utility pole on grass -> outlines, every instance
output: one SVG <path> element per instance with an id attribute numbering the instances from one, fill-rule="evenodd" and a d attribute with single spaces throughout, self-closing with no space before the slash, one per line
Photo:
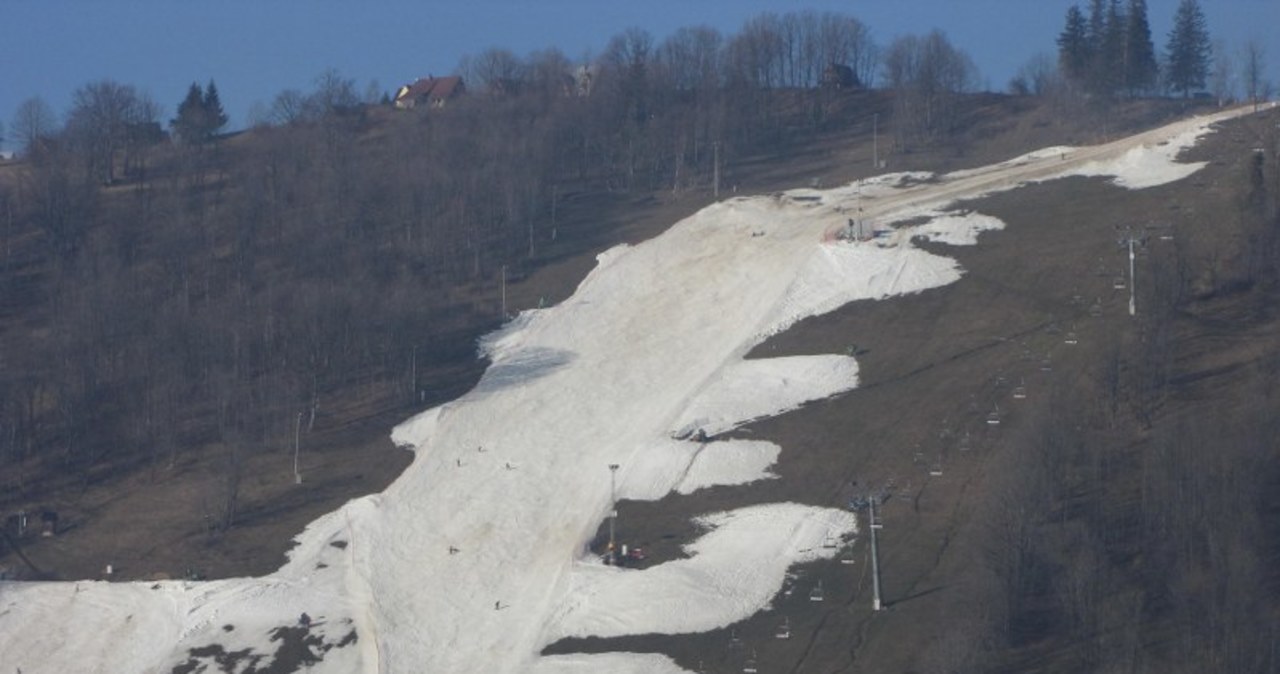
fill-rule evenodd
<path id="1" fill-rule="evenodd" d="M 713 143 L 713 198 L 718 201 L 720 193 L 720 144 L 718 140 Z"/>
<path id="2" fill-rule="evenodd" d="M 878 156 L 878 112 L 873 115 L 873 169 L 878 171 L 880 168 L 880 164 Z"/>
<path id="3" fill-rule="evenodd" d="M 551 203 L 551 225 L 552 229 L 551 238 L 553 242 L 557 240 L 558 233 L 557 222 L 557 211 L 558 189 L 558 184 L 552 184 Z"/>
<path id="4" fill-rule="evenodd" d="M 294 467 L 295 484 L 302 484 L 302 477 L 299 470 L 299 457 L 300 435 L 300 429 L 303 412 L 298 412 L 296 416 L 295 431 L 295 437 Z"/>

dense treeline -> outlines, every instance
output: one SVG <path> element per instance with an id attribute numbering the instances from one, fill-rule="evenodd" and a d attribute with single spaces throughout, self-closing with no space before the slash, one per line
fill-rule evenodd
<path id="1" fill-rule="evenodd" d="M 1256 38 L 1234 46 L 1221 39 L 1211 40 L 1206 18 L 1197 0 L 1180 0 L 1162 48 L 1155 46 L 1148 17 L 1146 0 L 1089 0 L 1084 7 L 1072 5 L 1067 11 L 1053 54 L 1042 52 L 1029 59 L 1008 83 L 1012 94 L 1050 97 L 1067 114 L 1105 111 L 1119 100 L 1165 95 L 1211 97 L 1221 106 L 1241 99 L 1256 103 L 1266 100 L 1273 92 L 1264 69 L 1264 48 Z"/>
<path id="2" fill-rule="evenodd" d="M 1211 42 L 1207 20 L 1197 0 L 1180 0 L 1162 53 L 1157 54 L 1147 16 L 1147 0 L 1128 0 L 1124 7 L 1119 0 L 1089 0 L 1087 14 L 1076 4 L 1068 9 L 1062 30 L 1057 39 L 1057 64 L 1032 62 L 1014 80 L 1012 88 L 1022 93 L 1044 93 L 1051 88 L 1064 88 L 1069 92 L 1104 102 L 1120 96 L 1133 97 L 1164 91 L 1187 97 L 1194 93 L 1212 93 L 1222 105 L 1240 93 L 1254 103 L 1270 95 L 1262 70 L 1262 46 L 1253 39 L 1240 47 L 1238 69 L 1224 42 Z"/>
<path id="3" fill-rule="evenodd" d="M 1147 93 L 1155 89 L 1159 69 L 1147 16 L 1146 0 L 1129 0 L 1127 8 L 1122 9 L 1119 0 L 1091 0 L 1088 17 L 1076 4 L 1068 10 L 1064 28 L 1058 39 L 1060 68 L 1067 81 L 1092 96 L 1109 97 L 1122 93 L 1132 96 Z M 1177 53 L 1181 56 L 1185 50 L 1179 49 Z"/>

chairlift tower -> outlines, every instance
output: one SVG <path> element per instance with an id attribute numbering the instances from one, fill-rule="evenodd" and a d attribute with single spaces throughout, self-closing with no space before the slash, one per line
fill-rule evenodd
<path id="1" fill-rule="evenodd" d="M 1127 240 L 1128 247 L 1129 269 L 1129 312 L 1131 316 L 1136 315 L 1135 284 L 1135 252 L 1134 247 L 1135 241 L 1132 237 Z"/>
<path id="2" fill-rule="evenodd" d="M 879 497 L 873 496 L 869 503 L 869 519 L 873 590 L 873 611 L 880 611 L 882 606 L 881 599 L 880 577 L 878 561 L 877 530 L 882 527 L 876 520 L 876 505 Z"/>
<path id="3" fill-rule="evenodd" d="M 611 484 L 611 501 L 608 551 L 607 552 L 609 561 L 611 564 L 616 562 L 616 544 L 615 533 L 617 513 L 616 484 L 616 474 L 619 464 L 609 464 Z"/>
<path id="4" fill-rule="evenodd" d="M 1118 243 L 1123 248 L 1128 248 L 1128 266 L 1129 312 L 1130 316 L 1136 316 L 1135 268 L 1136 246 L 1142 245 L 1145 241 L 1145 237 L 1136 233 L 1130 228 L 1126 228 L 1123 233 Z"/>

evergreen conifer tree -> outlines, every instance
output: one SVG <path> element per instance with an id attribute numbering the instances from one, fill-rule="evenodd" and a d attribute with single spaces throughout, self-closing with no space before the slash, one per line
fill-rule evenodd
<path id="1" fill-rule="evenodd" d="M 223 110 L 215 82 L 211 79 L 203 95 L 202 102 L 205 123 L 204 132 L 204 140 L 210 140 L 228 123 L 228 117 Z"/>
<path id="2" fill-rule="evenodd" d="M 1124 86 L 1131 96 L 1151 89 L 1156 82 L 1158 68 L 1148 20 L 1146 0 L 1129 0 L 1125 44 Z"/>
<path id="3" fill-rule="evenodd" d="M 202 90 L 199 84 L 193 82 L 190 86 L 187 95 L 178 107 L 176 117 L 170 121 L 170 125 L 174 132 L 181 141 L 188 144 L 197 144 L 204 141 L 204 129 L 206 128 L 204 99 Z"/>
<path id="4" fill-rule="evenodd" d="M 185 98 L 178 107 L 176 117 L 169 122 L 175 133 L 182 142 L 193 145 L 199 145 L 211 140 L 227 123 L 228 117 L 223 110 L 215 83 L 211 79 L 207 88 L 203 90 L 198 83 L 192 83 Z"/>
<path id="5" fill-rule="evenodd" d="M 1087 79 L 1092 59 L 1092 52 L 1089 37 L 1089 31 L 1084 14 L 1076 4 L 1068 9 L 1065 26 L 1057 41 L 1059 48 L 1059 67 L 1068 80 L 1076 84 L 1083 84 Z"/>
<path id="6" fill-rule="evenodd" d="M 1096 56 L 1100 53 L 1105 35 L 1106 21 L 1106 0 L 1090 0 L 1087 36 L 1091 53 Z"/>
<path id="7" fill-rule="evenodd" d="M 1212 54 L 1206 18 L 1196 0 L 1182 0 L 1175 14 L 1173 27 L 1166 48 L 1168 85 L 1172 90 L 1181 92 L 1185 98 L 1193 90 L 1204 87 Z"/>
<path id="8" fill-rule="evenodd" d="M 1095 69 L 1094 80 L 1096 93 L 1109 97 L 1113 95 L 1124 85 L 1126 18 L 1120 8 L 1120 0 L 1108 0 L 1106 13 L 1095 61 Z"/>

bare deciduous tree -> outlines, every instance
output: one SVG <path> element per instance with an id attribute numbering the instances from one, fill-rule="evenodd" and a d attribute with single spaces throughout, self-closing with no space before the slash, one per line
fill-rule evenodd
<path id="1" fill-rule="evenodd" d="M 572 76 L 573 64 L 559 49 L 549 48 L 531 53 L 527 59 L 527 64 L 525 68 L 528 85 L 531 91 L 547 97 L 562 97 L 572 95 L 575 90 L 574 81 Z"/>
<path id="2" fill-rule="evenodd" d="M 1242 46 L 1240 54 L 1240 62 L 1241 76 L 1245 94 L 1256 109 L 1260 101 L 1264 100 L 1269 94 L 1268 85 L 1265 79 L 1265 50 L 1262 44 L 1256 39 L 1250 39 Z"/>
<path id="3" fill-rule="evenodd" d="M 1038 53 L 1026 62 L 1017 72 L 1010 84 L 1010 92 L 1018 95 L 1049 96 L 1055 95 L 1063 89 L 1064 83 L 1056 62 L 1053 57 L 1045 53 Z"/>
<path id="4" fill-rule="evenodd" d="M 911 35 L 898 37 L 885 52 L 884 67 L 887 83 L 894 90 L 896 110 L 899 116 L 898 132 L 916 138 L 925 138 L 950 132 L 955 122 L 955 107 L 951 103 L 955 96 L 973 89 L 977 80 L 977 71 L 969 55 L 953 46 L 943 32 L 935 30 L 923 38 Z"/>
<path id="5" fill-rule="evenodd" d="M 128 145 L 130 128 L 134 125 L 154 121 L 158 109 L 130 85 L 123 85 L 108 79 L 82 86 L 73 93 L 73 106 L 67 120 L 67 132 L 73 140 L 84 148 L 83 154 L 88 163 L 89 171 L 107 184 L 114 183 L 116 155 Z"/>
<path id="6" fill-rule="evenodd" d="M 680 91 L 705 91 L 718 89 L 720 83 L 721 57 L 723 38 L 719 32 L 710 27 L 700 26 L 691 28 L 681 28 L 664 40 L 657 50 L 656 60 L 661 72 L 660 76 L 668 86 Z"/>
<path id="7" fill-rule="evenodd" d="M 342 77 L 338 70 L 330 67 L 320 74 L 315 80 L 315 90 L 308 100 L 317 117 L 324 117 L 332 114 L 346 112 L 356 108 L 360 103 L 360 98 L 356 91 L 355 80 Z"/>
<path id="8" fill-rule="evenodd" d="M 527 75 L 526 65 L 509 50 L 495 47 L 487 49 L 475 56 L 465 57 L 459 65 L 459 71 L 468 82 L 477 82 L 483 90 L 492 93 L 518 94 L 526 83 Z"/>
<path id="9" fill-rule="evenodd" d="M 1219 105 L 1223 106 L 1235 99 L 1237 88 L 1235 68 L 1235 63 L 1226 47 L 1226 41 L 1219 39 L 1214 41 L 1213 52 L 1215 57 L 1209 79 L 1209 83 L 1213 94 Z"/>
<path id="10" fill-rule="evenodd" d="M 770 89 L 782 85 L 783 38 L 781 33 L 780 20 L 776 14 L 765 13 L 750 19 L 728 43 L 727 62 L 729 78 L 731 82 L 757 89 Z"/>
<path id="11" fill-rule="evenodd" d="M 24 101 L 18 106 L 11 124 L 11 131 L 24 152 L 31 149 L 32 145 L 40 139 L 52 136 L 57 132 L 57 123 L 55 114 L 48 104 L 42 99 L 37 96 Z"/>
<path id="12" fill-rule="evenodd" d="M 299 90 L 290 88 L 284 90 L 277 94 L 270 108 L 269 118 L 277 124 L 286 125 L 305 120 L 306 112 L 305 106 L 306 96 Z"/>

